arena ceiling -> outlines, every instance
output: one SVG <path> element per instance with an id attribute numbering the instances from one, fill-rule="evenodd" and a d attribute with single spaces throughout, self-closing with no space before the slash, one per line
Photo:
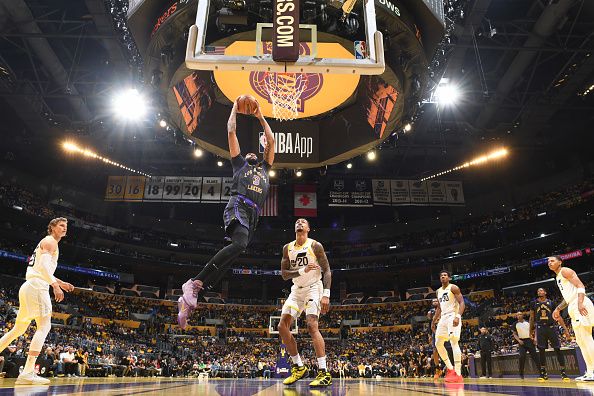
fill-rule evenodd
<path id="1" fill-rule="evenodd" d="M 455 108 L 441 108 L 433 103 L 422 103 L 411 132 L 397 131 L 380 146 L 379 160 L 372 165 L 362 166 L 365 158 L 355 159 L 355 169 L 361 174 L 421 177 L 452 166 L 492 147 L 506 145 L 527 163 L 577 154 L 577 158 L 591 158 L 594 93 L 585 93 L 594 82 L 594 3 L 583 0 L 472 0 L 446 2 L 446 11 L 462 14 L 438 50 L 430 90 L 443 76 L 457 82 L 463 90 L 463 98 Z M 0 2 L 0 93 L 2 108 L 3 159 L 34 166 L 43 160 L 61 159 L 56 143 L 67 137 L 74 137 L 115 159 L 126 160 L 128 165 L 159 174 L 171 174 L 222 171 L 208 155 L 198 164 L 186 139 L 179 131 L 161 129 L 154 119 L 133 127 L 120 125 L 109 113 L 110 97 L 123 85 L 152 78 L 141 74 L 142 64 L 121 13 L 124 0 L 11 0 Z M 338 165 L 328 168 L 329 173 L 343 171 L 345 166 Z M 108 174 L 110 170 L 94 167 L 95 171 Z M 319 172 L 310 172 L 309 177 L 320 177 Z M 161 105 L 154 100 L 155 114 Z"/>

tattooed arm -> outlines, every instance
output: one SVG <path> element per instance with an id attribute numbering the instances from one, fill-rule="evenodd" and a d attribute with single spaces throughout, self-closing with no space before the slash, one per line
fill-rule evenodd
<path id="1" fill-rule="evenodd" d="M 331 272 L 329 263 L 323 247 L 319 242 L 315 242 L 312 247 L 315 254 L 322 273 L 322 279 L 324 292 L 323 296 L 321 300 L 321 313 L 324 314 L 328 312 L 330 304 L 329 298 L 330 294 L 331 284 Z"/>

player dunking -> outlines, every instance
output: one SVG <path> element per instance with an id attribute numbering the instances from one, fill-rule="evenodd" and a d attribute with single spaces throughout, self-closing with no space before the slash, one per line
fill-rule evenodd
<path id="1" fill-rule="evenodd" d="M 295 382 L 303 377 L 308 370 L 301 360 L 295 339 L 290 331 L 293 320 L 297 320 L 305 309 L 307 325 L 315 350 L 318 364 L 318 375 L 309 385 L 313 387 L 320 387 L 332 385 L 332 378 L 327 368 L 324 340 L 318 328 L 318 319 L 320 314 L 328 313 L 331 282 L 331 273 L 329 263 L 322 245 L 318 242 L 308 237 L 310 229 L 307 219 L 299 218 L 295 224 L 296 240 L 283 246 L 283 257 L 281 263 L 282 276 L 284 280 L 293 279 L 293 284 L 290 294 L 282 308 L 282 313 L 278 328 L 279 332 L 292 360 L 291 375 L 282 382 L 287 385 Z"/>
<path id="2" fill-rule="evenodd" d="M 54 275 L 56 269 L 59 254 L 58 243 L 67 233 L 67 219 L 60 217 L 50 221 L 48 225 L 48 235 L 40 241 L 29 261 L 26 273 L 26 281 L 19 289 L 19 311 L 13 328 L 0 339 L 0 353 L 12 342 L 26 332 L 32 320 L 35 320 L 37 328 L 30 345 L 27 359 L 23 371 L 18 377 L 15 384 L 28 384 L 44 385 L 49 384 L 50 380 L 37 376 L 34 371 L 35 364 L 48 334 L 51 329 L 51 321 L 52 307 L 49 292 L 49 286 L 52 286 L 56 302 L 61 302 L 64 297 L 63 290 L 69 292 L 75 288 L 72 284 L 57 279 Z"/>
<path id="3" fill-rule="evenodd" d="M 543 288 L 539 288 L 537 291 L 538 298 L 533 301 L 531 305 L 530 318 L 530 336 L 534 339 L 536 334 L 537 345 L 539 350 L 540 372 L 539 380 L 544 381 L 548 380 L 548 375 L 546 369 L 546 352 L 549 342 L 554 349 L 561 370 L 561 377 L 563 381 L 569 381 L 569 377 L 566 374 L 564 357 L 561 353 L 560 348 L 560 342 L 558 334 L 558 329 L 552 315 L 554 310 L 553 302 L 547 298 L 547 291 Z M 569 332 L 562 318 L 559 316 L 559 323 L 563 328 L 566 335 L 569 339 Z"/>
<path id="4" fill-rule="evenodd" d="M 558 321 L 560 317 L 560 311 L 567 307 L 568 311 L 576 337 L 576 341 L 583 355 L 587 370 L 584 375 L 576 378 L 576 381 L 594 381 L 594 340 L 592 337 L 592 326 L 594 326 L 594 305 L 590 299 L 585 296 L 585 287 L 574 270 L 563 266 L 563 260 L 558 256 L 553 256 L 548 258 L 548 266 L 556 275 L 556 283 L 563 297 L 563 301 L 557 306 L 553 312 L 553 318 Z"/>
<path id="5" fill-rule="evenodd" d="M 216 254 L 196 277 L 190 279 L 182 285 L 183 295 L 178 301 L 178 323 L 183 330 L 186 326 L 188 317 L 197 306 L 197 295 L 203 288 L 217 283 L 232 263 L 246 248 L 255 231 L 259 219 L 260 211 L 266 199 L 269 188 L 269 177 L 268 172 L 274 162 L 274 137 L 270 127 L 261 112 L 259 103 L 254 114 L 258 119 L 264 130 L 266 141 L 266 145 L 262 162 L 258 162 L 257 154 L 249 153 L 244 158 L 241 154 L 240 146 L 236 134 L 236 117 L 238 105 L 237 99 L 234 103 L 227 125 L 229 149 L 233 171 L 233 184 L 231 190 L 231 197 L 224 211 L 224 219 L 226 238 L 230 243 Z"/>
<path id="6" fill-rule="evenodd" d="M 445 378 L 445 382 L 463 382 L 463 378 L 461 375 L 461 365 L 462 353 L 459 345 L 459 341 L 461 333 L 461 317 L 465 309 L 465 305 L 463 297 L 460 290 L 457 286 L 450 283 L 451 277 L 449 271 L 443 270 L 440 273 L 441 286 L 437 291 L 437 298 L 439 302 L 434 317 L 439 319 L 436 330 L 436 347 L 439 355 L 446 365 L 447 370 Z M 448 339 L 451 345 L 454 359 L 454 366 L 451 362 L 444 344 Z"/>

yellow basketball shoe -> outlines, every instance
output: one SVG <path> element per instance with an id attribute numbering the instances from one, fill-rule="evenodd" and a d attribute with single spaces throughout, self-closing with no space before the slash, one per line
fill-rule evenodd
<path id="1" fill-rule="evenodd" d="M 308 371 L 308 369 L 306 365 L 300 366 L 296 365 L 292 365 L 291 372 L 291 376 L 287 377 L 283 382 L 283 384 L 288 385 L 295 383 L 297 381 L 303 377 Z"/>
<path id="2" fill-rule="evenodd" d="M 308 385 L 311 387 L 323 387 L 328 386 L 332 384 L 332 379 L 331 375 L 328 371 L 324 370 L 319 370 L 318 373 L 317 377 Z"/>

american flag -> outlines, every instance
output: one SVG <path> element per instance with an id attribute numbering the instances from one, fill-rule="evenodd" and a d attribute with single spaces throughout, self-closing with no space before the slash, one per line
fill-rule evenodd
<path id="1" fill-rule="evenodd" d="M 263 206 L 261 216 L 278 216 L 278 185 L 270 185 L 268 195 L 265 202 Z"/>
<path id="2" fill-rule="evenodd" d="M 205 53 L 211 55 L 224 55 L 226 46 L 205 46 Z"/>

